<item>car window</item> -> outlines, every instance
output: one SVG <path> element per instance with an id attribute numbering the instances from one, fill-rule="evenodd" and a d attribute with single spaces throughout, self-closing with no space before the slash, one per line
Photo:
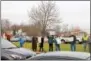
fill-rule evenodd
<path id="1" fill-rule="evenodd" d="M 1 41 L 1 48 L 7 48 L 16 47 L 16 46 L 7 40 L 2 38 Z"/>

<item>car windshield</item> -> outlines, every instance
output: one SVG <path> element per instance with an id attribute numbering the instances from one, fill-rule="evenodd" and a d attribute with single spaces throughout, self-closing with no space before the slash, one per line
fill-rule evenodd
<path id="1" fill-rule="evenodd" d="M 5 39 L 1 38 L 1 48 L 16 48 L 16 46 L 12 44 L 12 43 Z"/>

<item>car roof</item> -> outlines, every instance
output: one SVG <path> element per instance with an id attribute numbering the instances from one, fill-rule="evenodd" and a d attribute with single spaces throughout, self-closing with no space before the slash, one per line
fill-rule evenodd
<path id="1" fill-rule="evenodd" d="M 36 57 L 41 56 L 62 56 L 73 57 L 82 59 L 86 59 L 86 58 L 90 57 L 90 53 L 82 52 L 78 52 L 66 51 L 55 51 L 53 52 L 49 52 L 36 55 Z"/>

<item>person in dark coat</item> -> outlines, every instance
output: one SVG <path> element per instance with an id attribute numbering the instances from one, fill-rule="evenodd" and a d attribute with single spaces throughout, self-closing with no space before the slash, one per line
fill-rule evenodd
<path id="1" fill-rule="evenodd" d="M 71 43 L 71 51 L 76 51 L 76 40 L 77 40 L 75 35 L 73 33 L 68 37 L 73 37 L 73 41 Z"/>
<path id="2" fill-rule="evenodd" d="M 48 37 L 48 41 L 49 47 L 49 51 L 53 51 L 53 45 L 54 39 L 53 35 L 49 36 Z"/>
<path id="3" fill-rule="evenodd" d="M 32 50 L 35 51 L 37 50 L 37 37 L 33 36 L 32 41 Z"/>
<path id="4" fill-rule="evenodd" d="M 40 49 L 40 51 L 44 52 L 42 51 L 44 51 L 43 46 L 44 48 L 44 37 L 41 37 Z"/>
<path id="5" fill-rule="evenodd" d="M 11 38 L 11 35 L 8 33 L 5 33 L 6 38 L 9 42 Z"/>

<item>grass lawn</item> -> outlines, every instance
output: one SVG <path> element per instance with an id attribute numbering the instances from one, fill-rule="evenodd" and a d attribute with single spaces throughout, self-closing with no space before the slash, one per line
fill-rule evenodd
<path id="1" fill-rule="evenodd" d="M 70 44 L 61 44 L 60 47 L 61 45 L 60 49 L 61 47 L 61 51 L 70 51 Z M 77 44 L 76 47 L 76 51 L 84 52 L 83 45 L 81 44 Z M 29 42 L 25 42 L 24 46 L 22 47 L 29 49 L 33 48 L 32 47 L 32 44 Z M 49 50 L 48 43 L 45 43 L 44 46 L 44 50 L 47 51 Z M 14 44 L 18 47 L 19 47 L 19 42 L 11 42 Z M 87 46 L 87 51 L 86 52 L 90 51 L 89 50 Z M 38 51 L 39 50 L 39 46 L 37 46 Z M 54 51 L 55 49 L 55 44 L 54 46 Z M 38 45 L 38 44 L 37 43 L 37 45 Z"/>

